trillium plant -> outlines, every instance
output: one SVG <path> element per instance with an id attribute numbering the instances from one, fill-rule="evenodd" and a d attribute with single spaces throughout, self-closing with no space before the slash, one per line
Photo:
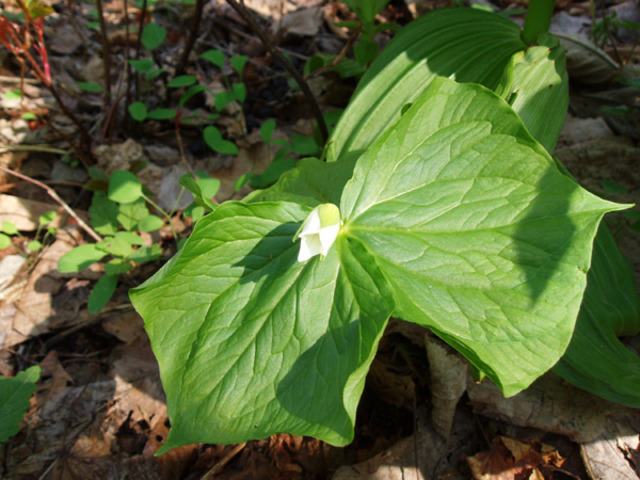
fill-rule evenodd
<path id="1" fill-rule="evenodd" d="M 496 383 L 507 397 L 518 393 L 550 369 L 591 392 L 628 405 L 640 406 L 638 359 L 626 351 L 615 335 L 638 332 L 638 300 L 630 270 L 601 219 L 606 212 L 628 208 L 602 199 L 582 189 L 552 155 L 568 106 L 568 81 L 561 43 L 546 32 L 554 2 L 531 0 L 524 30 L 506 18 L 480 10 L 461 8 L 436 10 L 407 25 L 387 46 L 365 74 L 319 159 L 305 158 L 269 188 L 253 192 L 242 201 L 228 201 L 198 221 L 185 246 L 151 278 L 130 293 L 132 302 L 142 316 L 160 367 L 172 428 L 159 453 L 187 443 L 235 443 L 283 432 L 316 437 L 336 446 L 352 442 L 357 405 L 380 339 L 391 315 L 427 327 L 465 356 L 478 375 Z"/>

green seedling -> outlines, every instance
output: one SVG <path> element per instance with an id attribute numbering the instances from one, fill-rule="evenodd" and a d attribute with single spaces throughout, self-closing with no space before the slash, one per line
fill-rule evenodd
<path id="1" fill-rule="evenodd" d="M 590 36 L 594 43 L 603 48 L 610 42 L 618 41 L 620 30 L 624 30 L 638 32 L 640 29 L 640 23 L 633 21 L 618 18 L 616 10 L 613 10 L 610 14 L 606 15 L 600 20 L 594 23 Z"/>
<path id="2" fill-rule="evenodd" d="M 50 236 L 55 236 L 56 229 L 52 227 L 47 228 L 43 237 L 39 241 L 43 228 L 50 224 L 57 216 L 57 212 L 53 211 L 49 211 L 39 217 L 38 226 L 35 234 L 33 240 L 28 241 L 26 245 L 27 251 L 22 251 L 23 254 L 40 251 Z M 0 250 L 14 245 L 10 238 L 14 236 L 19 237 L 21 240 L 26 241 L 24 236 L 20 232 L 15 224 L 10 221 L 3 221 L 0 225 Z M 17 248 L 21 250 L 19 246 Z"/>
<path id="3" fill-rule="evenodd" d="M 172 108 L 163 108 L 149 109 L 145 103 L 141 101 L 133 102 L 129 107 L 129 113 L 133 119 L 139 122 L 150 120 L 189 122 L 190 118 L 182 110 L 187 102 L 194 96 L 200 93 L 209 91 L 208 87 L 199 83 L 196 75 L 181 75 L 170 80 L 166 87 L 170 89 L 185 89 L 178 100 L 179 111 Z M 231 83 L 224 71 L 226 63 L 226 58 L 220 50 L 208 50 L 200 56 L 220 69 L 228 90 L 214 94 L 215 109 L 219 112 L 232 102 L 242 103 L 246 97 L 246 89 L 243 81 Z M 213 125 L 208 125 L 203 131 L 203 138 L 206 144 L 214 151 L 221 154 L 238 155 L 238 149 L 234 143 L 223 138 L 219 129 Z M 131 60 L 130 63 L 137 72 L 144 74 L 147 81 L 157 75 L 160 69 L 155 68 L 154 62 L 148 58 L 139 60 Z M 145 38 L 149 39 L 145 45 L 149 49 L 158 47 L 164 38 L 161 31 L 152 26 L 148 25 L 151 30 Z M 230 58 L 229 62 L 234 72 L 242 79 L 242 72 L 249 58 L 241 55 Z M 207 115 L 206 120 L 214 122 L 219 116 L 218 112 Z"/>
<path id="4" fill-rule="evenodd" d="M 88 306 L 89 312 L 96 313 L 104 307 L 114 294 L 120 275 L 127 273 L 137 265 L 157 259 L 163 253 L 160 244 L 145 245 L 141 237 L 135 232 L 151 232 L 161 229 L 170 220 L 170 216 L 145 193 L 142 184 L 135 174 L 119 169 L 109 176 L 104 172 L 94 167 L 90 169 L 92 180 L 88 185 L 94 192 L 89 214 L 91 224 L 95 231 L 105 237 L 102 242 L 80 245 L 62 256 L 58 264 L 58 270 L 63 273 L 77 272 L 105 259 L 111 257 L 104 265 L 104 274 L 95 285 L 89 298 Z M 165 219 L 150 213 L 147 204 L 152 205 Z M 177 234 L 173 231 L 174 236 L 177 242 Z"/>
<path id="5" fill-rule="evenodd" d="M 155 232 L 168 224 L 172 231 L 174 239 L 179 243 L 179 238 L 171 223 L 173 213 L 167 213 L 148 196 L 138 177 L 130 171 L 117 170 L 109 176 L 102 170 L 93 167 L 89 169 L 92 180 L 86 186 L 94 191 L 92 202 L 89 211 L 90 223 L 96 232 L 104 236 L 104 240 L 97 243 L 80 245 L 62 256 L 58 264 L 58 270 L 63 273 L 71 273 L 85 269 L 98 262 L 103 262 L 104 274 L 93 288 L 88 301 L 88 310 L 92 313 L 98 313 L 112 297 L 117 287 L 120 276 L 127 274 L 138 265 L 155 260 L 164 252 L 159 243 L 145 244 L 138 232 Z M 217 205 L 212 201 L 220 186 L 220 180 L 209 177 L 205 172 L 196 172 L 196 177 L 184 176 L 179 183 L 194 194 L 195 202 L 186 209 L 184 214 L 196 221 L 206 213 L 213 211 Z M 162 217 L 150 213 L 147 205 L 151 205 Z"/>
<path id="6" fill-rule="evenodd" d="M 388 30 L 399 30 L 399 26 L 391 23 L 376 23 L 376 17 L 386 6 L 389 0 L 375 0 L 371 1 L 353 0 L 348 0 L 344 3 L 353 11 L 358 19 L 357 21 L 345 21 L 336 23 L 336 26 L 348 28 L 355 35 L 360 36 L 353 50 L 354 58 L 343 58 L 338 63 L 336 55 L 321 54 L 315 55 L 305 64 L 304 71 L 305 77 L 315 72 L 329 67 L 343 78 L 356 77 L 362 76 L 370 64 L 378 56 L 379 48 L 375 38 L 378 33 Z"/>

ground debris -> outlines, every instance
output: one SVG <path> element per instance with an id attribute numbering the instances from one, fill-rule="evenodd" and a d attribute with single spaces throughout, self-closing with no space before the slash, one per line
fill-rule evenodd
<path id="1" fill-rule="evenodd" d="M 554 478 L 548 474 L 558 470 L 563 466 L 564 460 L 554 447 L 536 441 L 524 442 L 507 437 L 501 436 L 494 439 L 491 449 L 466 458 L 475 480 L 516 480 L 521 479 L 538 480 Z"/>

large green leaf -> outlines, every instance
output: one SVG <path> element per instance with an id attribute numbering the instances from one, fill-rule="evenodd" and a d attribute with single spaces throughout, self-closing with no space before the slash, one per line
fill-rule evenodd
<path id="1" fill-rule="evenodd" d="M 391 311 L 389 288 L 372 259 L 357 241 L 340 238 L 325 258 L 315 257 L 304 263 L 297 263 L 298 244 L 291 241 L 310 208 L 286 202 L 249 204 L 227 202 L 199 221 L 191 237 L 177 256 L 144 284 L 131 292 L 132 303 L 142 316 L 160 367 L 172 429 L 160 453 L 176 446 L 194 442 L 231 443 L 262 438 L 280 432 L 314 436 L 337 446 L 351 442 L 356 408 L 364 383 L 365 376 Z"/>
<path id="2" fill-rule="evenodd" d="M 591 268 L 587 276 L 587 284 L 574 333 L 567 351 L 554 368 L 555 372 L 578 387 L 612 401 L 634 407 L 640 407 L 640 358 L 632 354 L 616 337 L 640 333 L 640 299 L 637 292 L 633 274 L 626 258 L 621 254 L 606 225 L 601 225 L 595 238 Z M 552 152 L 561 130 L 569 98 L 564 54 L 553 37 L 547 35 L 540 38 L 542 45 L 514 55 L 514 66 L 506 96 L 533 136 Z"/>
<path id="3" fill-rule="evenodd" d="M 393 39 L 363 76 L 351 101 L 334 130 L 329 143 L 329 160 L 336 160 L 348 153 L 365 148 L 385 130 L 399 119 L 404 105 L 412 102 L 424 91 L 435 76 L 453 76 L 457 81 L 479 83 L 493 89 L 497 87 L 512 55 L 526 47 L 521 40 L 519 27 L 508 19 L 488 12 L 468 8 L 437 9 L 419 18 L 408 25 Z"/>
<path id="4" fill-rule="evenodd" d="M 640 301 L 636 292 L 632 269 L 626 260 L 618 250 L 614 240 L 605 225 L 601 225 L 593 251 L 593 267 L 588 273 L 586 291 L 573 337 L 566 353 L 554 368 L 553 371 L 577 386 L 609 400 L 633 407 L 640 408 L 640 358 L 632 353 L 618 340 L 617 336 L 626 336 L 640 333 Z"/>
<path id="5" fill-rule="evenodd" d="M 243 201 L 253 203 L 267 201 L 289 201 L 313 207 L 323 203 L 332 203 L 339 206 L 342 190 L 347 181 L 351 178 L 356 159 L 353 155 L 338 162 L 326 163 L 314 158 L 307 158 L 299 161 L 297 167 L 284 173 L 274 185 L 264 190 L 257 190 L 248 195 Z"/>
<path id="6" fill-rule="evenodd" d="M 464 17 L 480 19 L 481 13 L 470 11 L 458 17 L 461 11 L 457 8 L 454 13 L 438 10 L 413 23 L 392 41 L 364 78 L 358 89 L 359 95 L 346 111 L 330 145 L 330 159 L 344 160 L 346 150 L 355 153 L 364 149 L 382 132 L 393 125 L 388 114 L 379 114 L 378 100 L 384 102 L 385 112 L 399 112 L 410 99 L 430 83 L 433 72 L 444 74 L 455 73 L 458 80 L 481 83 L 498 90 L 520 116 L 532 136 L 550 152 L 554 149 L 564 121 L 569 98 L 564 52 L 553 37 L 546 35 L 539 37 L 540 45 L 525 48 L 524 44 L 518 45 L 517 32 L 512 24 L 496 19 L 484 24 L 506 42 L 501 46 L 495 45 L 490 37 L 479 43 L 476 56 L 447 49 L 447 38 L 420 36 L 421 32 L 444 30 L 455 25 L 461 38 L 467 36 L 470 42 L 480 41 L 477 32 L 482 22 L 471 28 L 465 25 Z M 636 306 L 639 302 L 632 276 L 617 277 L 615 281 L 597 282 L 597 278 L 612 278 L 612 272 L 625 262 L 604 225 L 595 238 L 595 253 L 588 279 L 592 284 L 586 291 L 571 345 L 555 371 L 574 384 L 610 400 L 633 406 L 640 404 L 640 360 L 634 356 L 615 338 L 616 326 L 622 318 L 635 329 L 640 328 L 640 314 Z M 486 70 L 475 67 L 488 61 L 496 61 L 489 77 Z M 388 93 L 382 100 L 377 98 L 377 88 Z M 428 73 L 416 79 L 413 72 Z M 503 69 L 500 83 L 495 74 Z M 618 304 L 618 309 L 609 309 L 610 304 Z"/>
<path id="7" fill-rule="evenodd" d="M 568 76 L 566 70 L 565 53 L 563 48 L 553 36 L 547 34 L 540 36 L 539 40 L 541 44 L 516 53 L 512 59 L 512 66 L 507 73 L 509 83 L 504 90 L 502 95 L 511 105 L 518 114 L 533 137 L 545 147 L 548 152 L 553 152 L 563 126 L 569 102 L 568 85 Z"/>
<path id="8" fill-rule="evenodd" d="M 476 84 L 459 84 L 439 77 L 396 125 L 390 129 L 361 156 L 342 196 L 343 235 L 359 240 L 375 258 L 394 289 L 397 316 L 430 327 L 499 385 L 507 396 L 517 393 L 555 364 L 568 346 L 581 302 L 591 258 L 591 246 L 600 220 L 604 212 L 623 208 L 589 194 L 558 169 L 543 148 L 532 139 L 513 110 L 490 91 Z"/>

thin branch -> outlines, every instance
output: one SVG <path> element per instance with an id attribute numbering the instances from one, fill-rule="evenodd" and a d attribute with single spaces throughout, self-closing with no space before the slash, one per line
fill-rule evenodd
<path id="1" fill-rule="evenodd" d="M 32 85 L 37 85 L 39 82 L 39 80 L 35 79 L 24 78 L 22 81 L 20 78 L 2 75 L 0 75 L 0 82 L 21 83 L 23 82 Z"/>
<path id="2" fill-rule="evenodd" d="M 103 9 L 102 0 L 96 0 L 96 5 L 101 33 L 101 41 L 103 57 L 103 66 L 105 85 L 104 100 L 104 106 L 103 106 L 105 113 L 109 109 L 111 102 L 111 59 L 109 41 L 107 34 L 106 26 Z"/>
<path id="3" fill-rule="evenodd" d="M 37 145 L 17 145 L 7 144 L 0 141 L 0 153 L 5 153 L 11 151 L 30 151 L 50 153 L 64 155 L 66 155 L 70 151 L 51 147 L 45 144 Z"/>
<path id="4" fill-rule="evenodd" d="M 129 117 L 129 107 L 131 103 L 131 96 L 132 68 L 130 62 L 130 36 L 129 21 L 128 0 L 123 0 L 124 22 L 125 28 L 126 46 L 124 50 L 126 67 L 126 93 L 124 115 L 124 131 L 128 131 Z"/>
<path id="5" fill-rule="evenodd" d="M 232 450 L 209 470 L 200 480 L 209 480 L 213 478 L 215 474 L 219 471 L 231 460 L 246 446 L 247 442 L 245 442 L 235 446 Z"/>
<path id="6" fill-rule="evenodd" d="M 178 65 L 176 69 L 175 76 L 178 76 L 183 74 L 191 52 L 195 44 L 200 25 L 202 14 L 203 14 L 204 0 L 196 0 L 195 10 L 193 19 L 187 40 L 185 45 Z"/>
<path id="7" fill-rule="evenodd" d="M 185 168 L 192 177 L 197 178 L 193 170 L 187 160 L 184 151 L 183 143 L 182 138 L 180 132 L 180 125 L 179 118 L 177 118 L 175 124 L 176 137 L 179 149 L 181 160 Z"/>
<path id="8" fill-rule="evenodd" d="M 252 31 L 258 36 L 266 50 L 281 63 L 286 70 L 291 74 L 298 84 L 309 103 L 319 128 L 323 143 L 326 143 L 328 139 L 328 130 L 323 115 L 317 102 L 306 81 L 291 62 L 286 58 L 278 48 L 274 46 L 264 31 L 258 24 L 250 12 L 244 5 L 240 5 L 236 0 L 225 0 L 247 24 Z"/>
<path id="9" fill-rule="evenodd" d="M 363 27 L 363 23 L 359 23 L 358 28 L 352 31 L 346 43 L 339 53 L 331 63 L 323 66 L 316 70 L 308 74 L 305 78 L 307 80 L 329 69 L 334 67 L 345 59 L 348 52 L 360 34 Z"/>
<path id="10" fill-rule="evenodd" d="M 102 237 L 95 232 L 90 226 L 86 224 L 68 204 L 62 200 L 52 188 L 45 184 L 39 181 L 15 171 L 0 165 L 0 170 L 33 184 L 43 189 L 76 221 L 85 232 L 98 242 L 103 241 Z"/>
<path id="11" fill-rule="evenodd" d="M 91 150 L 91 145 L 92 141 L 90 136 L 86 129 L 78 119 L 63 101 L 55 87 L 51 84 L 47 85 L 45 85 L 54 98 L 58 106 L 62 111 L 64 115 L 70 119 L 78 129 L 81 139 L 82 144 L 89 153 Z M 84 158 L 87 158 L 86 154 L 78 148 L 74 148 L 79 155 Z"/>
<path id="12" fill-rule="evenodd" d="M 147 0 L 142 0 L 142 5 L 139 18 L 138 25 L 138 32 L 135 49 L 135 53 L 134 57 L 136 60 L 140 58 L 142 43 L 141 41 L 146 13 L 147 13 Z M 139 98 L 140 91 L 139 84 L 139 74 L 136 70 L 135 77 L 135 97 Z"/>
<path id="13" fill-rule="evenodd" d="M 141 42 L 145 18 L 147 11 L 147 0 L 143 0 L 142 6 L 139 15 L 140 15 L 138 23 L 138 33 L 136 42 L 135 53 L 135 59 L 139 59 L 140 57 L 142 42 Z"/>

